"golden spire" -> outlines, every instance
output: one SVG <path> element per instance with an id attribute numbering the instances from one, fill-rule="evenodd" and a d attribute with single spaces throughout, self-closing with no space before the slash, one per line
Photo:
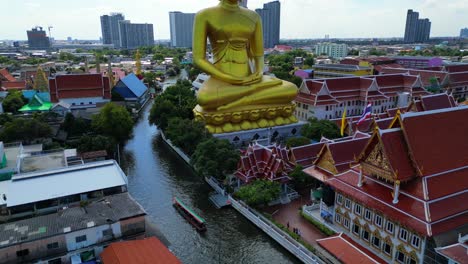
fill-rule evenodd
<path id="1" fill-rule="evenodd" d="M 139 76 L 140 76 L 142 72 L 141 71 L 141 55 L 139 51 L 139 50 L 138 48 L 135 55 L 136 65 L 136 75 Z"/>
<path id="2" fill-rule="evenodd" d="M 48 87 L 48 80 L 45 74 L 45 73 L 40 66 L 37 69 L 36 75 L 34 79 L 34 87 L 33 85 L 34 90 L 42 92 L 48 92 L 49 88 Z"/>

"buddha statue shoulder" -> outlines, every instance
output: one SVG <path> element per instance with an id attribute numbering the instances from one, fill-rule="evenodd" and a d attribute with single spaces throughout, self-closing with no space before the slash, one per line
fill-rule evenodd
<path id="1" fill-rule="evenodd" d="M 297 94 L 297 88 L 294 84 L 269 76 L 263 76 L 264 62 L 263 36 L 261 18 L 256 12 L 239 6 L 238 0 L 221 0 L 217 6 L 201 10 L 196 14 L 194 24 L 193 51 L 193 61 L 196 66 L 211 77 L 203 83 L 198 93 L 198 101 L 199 105 L 195 111 L 206 113 L 232 112 L 265 108 L 269 106 L 281 106 L 290 105 Z M 211 46 L 213 55 L 212 63 L 206 58 L 208 40 Z"/>

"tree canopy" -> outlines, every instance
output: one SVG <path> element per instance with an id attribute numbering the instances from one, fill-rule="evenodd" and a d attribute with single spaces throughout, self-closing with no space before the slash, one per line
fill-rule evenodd
<path id="1" fill-rule="evenodd" d="M 329 139 L 333 139 L 341 137 L 339 128 L 336 123 L 328 120 L 322 119 L 324 120 L 319 120 L 314 117 L 309 119 L 307 124 L 303 126 L 301 130 L 301 134 L 306 137 L 315 141 L 320 141 L 322 136 Z"/>
<path id="2" fill-rule="evenodd" d="M 26 100 L 20 91 L 10 91 L 3 101 L 2 103 L 3 109 L 6 112 L 17 113 L 19 109 L 25 105 L 26 104 Z"/>
<path id="3" fill-rule="evenodd" d="M 132 132 L 134 123 L 129 113 L 125 107 L 120 106 L 113 103 L 108 103 L 101 109 L 99 114 L 94 115 L 92 121 L 92 127 L 98 132 L 102 134 L 113 138 L 119 142 L 123 141 L 129 138 Z"/>
<path id="4" fill-rule="evenodd" d="M 29 142 L 34 139 L 41 138 L 50 137 L 52 132 L 51 127 L 46 123 L 41 122 L 35 119 L 15 118 L 10 122 L 6 122 L 0 134 L 0 138 L 5 142 L 24 141 Z"/>
<path id="5" fill-rule="evenodd" d="M 160 129 L 165 130 L 169 124 L 169 120 L 174 117 L 178 117 L 184 119 L 193 119 L 193 109 L 196 105 L 197 102 L 190 82 L 186 80 L 178 80 L 175 85 L 167 88 L 161 95 L 157 96 L 151 110 L 149 118 L 149 122 L 158 126 Z"/>
<path id="6" fill-rule="evenodd" d="M 302 137 L 296 137 L 290 138 L 286 141 L 286 145 L 289 147 L 297 147 L 307 145 L 311 143 L 311 141 L 309 138 L 301 136 Z"/>
<path id="7" fill-rule="evenodd" d="M 176 117 L 169 120 L 169 123 L 165 133 L 168 139 L 169 138 L 174 145 L 182 149 L 186 154 L 190 156 L 194 153 L 196 148 L 199 143 L 207 139 L 210 135 L 206 129 L 203 123 L 188 119 L 184 119 Z"/>
<path id="8" fill-rule="evenodd" d="M 196 170 L 199 175 L 208 177 L 213 176 L 224 181 L 226 175 L 232 173 L 237 168 L 237 164 L 241 154 L 236 150 L 233 147 L 227 140 L 220 140 L 213 137 L 198 144 L 194 153 L 191 158 L 191 161 Z"/>
<path id="9" fill-rule="evenodd" d="M 297 189 L 301 189 L 308 186 L 316 181 L 315 179 L 308 175 L 302 170 L 304 169 L 301 165 L 297 165 L 294 169 L 289 175 L 292 179 L 292 182 L 296 190 Z"/>
<path id="10" fill-rule="evenodd" d="M 239 198 L 251 206 L 255 206 L 266 205 L 273 200 L 278 199 L 281 192 L 281 188 L 279 183 L 266 180 L 257 180 L 249 184 L 242 186 L 234 195 Z"/>

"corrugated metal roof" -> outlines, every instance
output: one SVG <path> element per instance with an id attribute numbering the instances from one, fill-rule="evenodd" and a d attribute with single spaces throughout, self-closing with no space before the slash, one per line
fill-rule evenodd
<path id="1" fill-rule="evenodd" d="M 121 80 L 137 97 L 140 97 L 146 92 L 147 88 L 142 81 L 138 79 L 138 78 L 135 74 L 131 73 Z"/>
<path id="2" fill-rule="evenodd" d="M 76 166 L 71 166 L 67 168 L 57 169 L 32 173 L 28 173 L 14 176 L 8 186 L 7 195 L 7 206 L 9 207 L 72 195 L 114 187 L 127 185 L 127 180 L 126 176 L 116 162 L 107 160 L 107 161 L 94 162 Z"/>

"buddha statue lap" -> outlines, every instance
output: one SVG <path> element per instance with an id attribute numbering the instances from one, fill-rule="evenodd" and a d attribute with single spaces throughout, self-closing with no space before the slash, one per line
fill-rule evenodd
<path id="1" fill-rule="evenodd" d="M 248 9 L 240 7 L 237 0 L 221 0 L 219 5 L 199 11 L 195 17 L 193 47 L 193 60 L 195 65 L 211 77 L 203 83 L 198 95 L 198 104 L 194 111 L 196 119 L 205 122 L 208 129 L 211 133 L 223 133 L 289 124 L 297 121 L 293 114 L 295 106 L 292 102 L 297 94 L 297 88 L 294 84 L 269 76 L 263 76 L 264 61 L 263 52 L 263 40 L 261 20 L 258 14 Z M 213 64 L 206 59 L 207 39 L 211 42 L 213 53 Z"/>

